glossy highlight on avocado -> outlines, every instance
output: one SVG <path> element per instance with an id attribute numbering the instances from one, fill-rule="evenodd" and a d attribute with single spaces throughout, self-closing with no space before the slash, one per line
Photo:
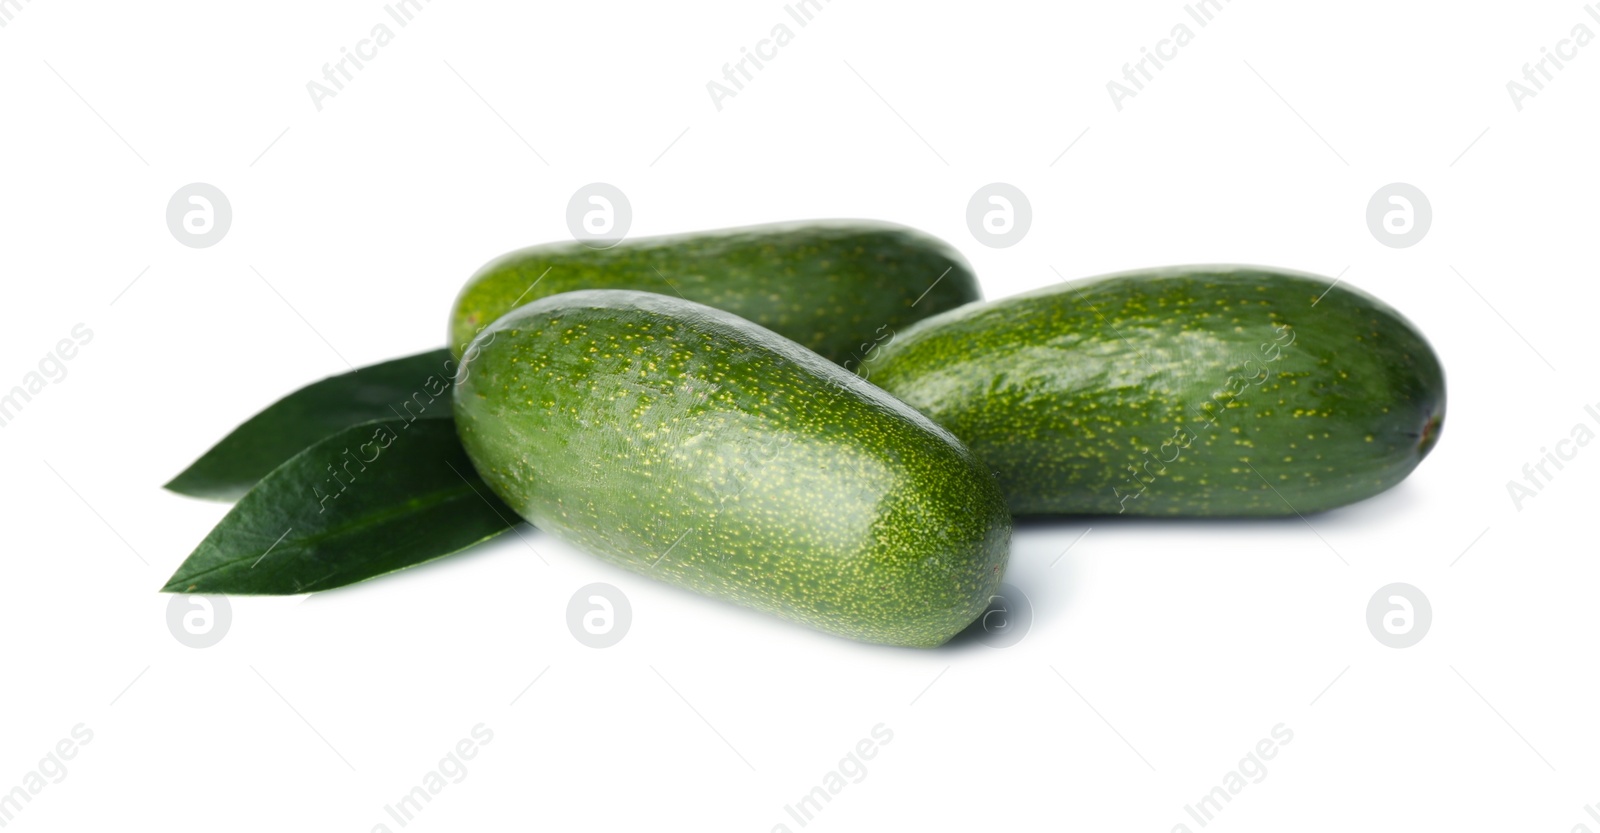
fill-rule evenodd
<path id="1" fill-rule="evenodd" d="M 675 297 L 633 291 L 591 290 L 546 297 L 500 318 L 472 342 L 459 375 L 453 403 L 460 437 L 474 466 L 498 496 L 534 525 L 626 569 L 852 639 L 903 646 L 940 645 L 981 615 L 1002 577 L 1009 547 L 1010 519 L 994 477 L 954 436 L 893 397 L 785 337 L 728 313 Z"/>
<path id="2" fill-rule="evenodd" d="M 541 245 L 514 252 L 486 265 L 470 279 L 456 301 L 450 319 L 450 347 L 458 359 L 476 333 L 516 306 L 559 293 L 584 289 L 623 289 L 673 295 L 731 312 L 803 344 L 833 362 L 854 368 L 895 332 L 919 320 L 980 299 L 979 287 L 965 259 L 942 240 L 903 226 L 873 221 L 850 220 L 762 225 L 696 233 L 625 240 L 603 249 L 579 241 Z"/>
<path id="3" fill-rule="evenodd" d="M 1429 344 L 1411 323 L 1381 301 L 1332 279 L 1256 267 L 1196 266 L 1147 270 L 1087 279 L 945 313 L 901 333 L 863 365 L 861 374 L 951 430 L 996 472 L 1014 514 L 1118 514 L 1178 516 L 1277 516 L 1326 510 L 1370 497 L 1395 485 L 1414 469 L 1438 439 L 1445 408 L 1444 371 Z"/>

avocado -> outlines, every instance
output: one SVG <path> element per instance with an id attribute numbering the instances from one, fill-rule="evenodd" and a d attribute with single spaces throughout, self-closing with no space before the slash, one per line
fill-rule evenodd
<path id="1" fill-rule="evenodd" d="M 761 225 L 698 233 L 623 240 L 603 249 L 588 241 L 547 244 L 515 251 L 484 266 L 468 282 L 455 303 L 450 319 L 449 345 L 458 359 L 476 333 L 516 306 L 559 293 L 583 289 L 626 289 L 673 295 L 732 312 L 797 341 L 838 364 L 854 367 L 897 331 L 921 319 L 981 299 L 972 271 L 960 254 L 939 239 L 906 227 L 873 221 L 848 220 Z"/>
<path id="2" fill-rule="evenodd" d="M 520 515 L 544 531 L 626 569 L 850 639 L 900 646 L 936 646 L 979 617 L 1001 579 L 1009 550 L 1010 519 L 995 478 L 954 436 L 908 406 L 801 345 L 733 314 L 673 296 L 622 290 L 586 290 L 545 297 L 498 318 L 471 342 L 453 396 L 457 427 L 466 452 L 489 487 Z"/>
<path id="3" fill-rule="evenodd" d="M 1439 439 L 1446 404 L 1442 364 L 1417 328 L 1386 304 L 1341 282 L 1305 274 L 1245 266 L 1184 266 L 1108 275 L 963 308 L 925 320 L 880 346 L 858 372 L 952 431 L 995 471 L 1015 515 L 1108 514 L 1179 516 L 1277 516 L 1326 510 L 1376 495 L 1407 477 Z"/>

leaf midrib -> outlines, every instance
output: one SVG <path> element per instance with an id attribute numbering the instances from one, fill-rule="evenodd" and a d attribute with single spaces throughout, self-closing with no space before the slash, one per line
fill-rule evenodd
<path id="1" fill-rule="evenodd" d="M 480 496 L 470 484 L 462 484 L 466 487 L 453 487 L 423 494 L 393 508 L 366 516 L 360 519 L 300 538 L 293 539 L 291 546 L 303 547 L 370 528 L 398 516 L 434 507 L 470 493 Z M 242 555 L 199 572 L 186 576 L 174 576 L 164 589 L 170 589 L 179 584 L 187 584 L 218 571 L 233 568 L 252 556 Z M 502 521 L 506 521 L 498 509 L 489 504 L 491 508 Z"/>

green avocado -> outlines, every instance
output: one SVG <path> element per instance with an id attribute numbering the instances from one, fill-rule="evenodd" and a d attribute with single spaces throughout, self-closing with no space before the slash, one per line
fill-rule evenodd
<path id="1" fill-rule="evenodd" d="M 449 346 L 458 359 L 476 333 L 518 305 L 567 291 L 586 289 L 626 289 L 676 296 L 732 312 L 809 347 L 835 363 L 853 368 L 898 330 L 926 317 L 981 299 L 972 271 L 962 256 L 944 242 L 910 228 L 881 222 L 851 220 L 763 225 L 699 233 L 624 240 L 604 249 L 594 243 L 572 242 L 541 245 L 514 252 L 486 265 L 470 279 L 455 303 L 450 320 Z"/>
<path id="2" fill-rule="evenodd" d="M 888 394 L 787 338 L 729 313 L 673 296 L 622 290 L 586 290 L 544 298 L 497 319 L 471 342 L 457 379 L 454 402 L 457 430 L 470 459 L 492 490 L 535 526 L 625 569 L 848 638 L 891 645 L 935 647 L 978 618 L 1001 580 L 1008 553 L 1011 522 L 994 476 L 950 433 Z"/>
<path id="3" fill-rule="evenodd" d="M 1253 267 L 1191 266 L 1109 275 L 959 309 L 921 322 L 880 347 L 858 372 L 955 433 L 996 473 L 1014 515 L 1113 514 L 1176 516 L 1277 516 L 1331 509 L 1378 494 L 1399 482 L 1417 466 L 1439 438 L 1445 405 L 1444 371 L 1429 344 L 1412 324 L 1384 303 L 1332 279 Z"/>

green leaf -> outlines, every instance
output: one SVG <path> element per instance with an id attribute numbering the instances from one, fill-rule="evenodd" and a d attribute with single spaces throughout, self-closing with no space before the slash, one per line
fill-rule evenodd
<path id="1" fill-rule="evenodd" d="M 496 498 L 478 476 L 456 436 L 453 420 L 380 420 L 349 427 L 299 453 L 267 475 L 234 506 L 171 577 L 164 592 L 291 595 L 346 585 L 451 554 L 510 529 L 519 518 Z"/>
<path id="2" fill-rule="evenodd" d="M 297 453 L 337 431 L 361 422 L 392 418 L 451 418 L 450 387 L 455 364 L 446 348 L 366 367 L 321 380 L 289 394 L 239 426 L 164 487 L 188 496 L 228 501 L 236 500 L 271 471 Z"/>

